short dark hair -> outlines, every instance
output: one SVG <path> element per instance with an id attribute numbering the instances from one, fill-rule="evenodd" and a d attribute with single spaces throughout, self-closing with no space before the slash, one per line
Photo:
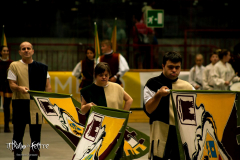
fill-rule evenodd
<path id="1" fill-rule="evenodd" d="M 111 75 L 111 71 L 109 66 L 108 63 L 104 62 L 101 62 L 97 64 L 95 68 L 94 73 L 95 79 L 96 77 L 96 76 L 100 74 L 105 72 L 106 70 L 109 74 L 110 77 Z"/>
<path id="2" fill-rule="evenodd" d="M 94 59 L 95 57 L 95 49 L 92 47 L 87 47 L 85 51 L 85 53 L 86 55 L 88 50 L 89 50 L 93 52 L 94 54 Z M 87 58 L 87 57 L 86 56 L 86 58 Z"/>
<path id="3" fill-rule="evenodd" d="M 219 59 L 221 59 L 222 61 L 223 57 L 224 56 L 225 56 L 229 53 L 227 52 L 231 52 L 230 51 L 226 49 L 222 49 L 219 53 Z"/>
<path id="4" fill-rule="evenodd" d="M 217 49 L 211 53 L 210 56 L 211 57 L 214 55 L 219 55 L 219 54 L 221 51 L 221 49 Z"/>
<path id="5" fill-rule="evenodd" d="M 108 39 L 103 39 L 105 40 L 101 41 L 101 45 L 103 44 L 107 44 L 106 45 L 111 47 L 112 49 L 112 42 Z"/>
<path id="6" fill-rule="evenodd" d="M 164 54 L 163 59 L 163 64 L 166 65 L 167 60 L 169 60 L 174 63 L 176 63 L 181 62 L 182 64 L 182 58 L 181 54 L 173 51 L 172 52 L 168 52 Z"/>

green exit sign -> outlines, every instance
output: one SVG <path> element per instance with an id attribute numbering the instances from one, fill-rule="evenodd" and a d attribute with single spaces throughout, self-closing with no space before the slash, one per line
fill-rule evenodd
<path id="1" fill-rule="evenodd" d="M 156 9 L 152 10 L 148 10 L 147 13 L 147 26 L 150 27 L 159 28 L 163 28 L 164 26 L 164 10 L 161 10 Z"/>

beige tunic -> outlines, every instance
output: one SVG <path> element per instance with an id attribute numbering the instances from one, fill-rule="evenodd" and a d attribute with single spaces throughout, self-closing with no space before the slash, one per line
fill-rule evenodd
<path id="1" fill-rule="evenodd" d="M 10 70 L 16 75 L 17 79 L 17 85 L 20 86 L 24 86 L 28 88 L 29 88 L 29 81 L 28 76 L 29 78 L 28 71 L 28 64 L 23 63 L 19 61 L 15 61 L 17 62 L 12 62 L 9 68 L 9 70 Z M 23 94 L 19 92 L 13 92 L 13 96 L 12 99 L 27 99 L 31 101 L 30 102 L 30 114 L 31 119 L 30 123 L 32 124 L 36 124 L 37 120 L 36 119 L 36 114 L 38 114 L 38 124 L 42 124 L 43 120 L 43 117 L 40 110 L 38 108 L 36 104 L 32 99 L 30 100 L 30 96 L 29 94 Z M 19 114 L 21 114 L 20 112 Z"/>

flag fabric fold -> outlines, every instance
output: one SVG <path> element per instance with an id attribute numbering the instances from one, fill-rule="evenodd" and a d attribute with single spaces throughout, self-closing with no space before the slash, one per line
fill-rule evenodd
<path id="1" fill-rule="evenodd" d="M 209 160 L 213 159 L 222 160 L 239 160 L 240 156 L 239 151 L 240 147 L 237 141 L 237 108 L 240 109 L 239 103 L 237 103 L 240 92 L 222 91 L 183 91 L 171 90 L 171 98 L 174 110 L 176 128 L 178 137 L 179 147 L 180 154 L 181 160 Z"/>
<path id="2" fill-rule="evenodd" d="M 127 125 L 129 111 L 110 109 L 112 108 L 102 107 L 98 106 L 92 107 L 88 118 L 80 112 L 81 104 L 70 96 L 72 95 L 32 91 L 28 91 L 31 96 L 34 100 L 46 120 L 51 126 L 66 142 L 71 148 L 75 151 L 73 159 L 89 159 L 96 160 L 113 159 L 115 155 L 116 151 L 124 138 L 124 159 L 129 160 L 136 159 L 143 156 L 148 153 L 149 145 L 149 136 L 148 136 L 141 132 L 128 126 Z"/>

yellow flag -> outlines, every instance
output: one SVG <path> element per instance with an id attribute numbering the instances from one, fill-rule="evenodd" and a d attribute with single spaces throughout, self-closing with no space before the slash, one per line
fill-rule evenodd
<path id="1" fill-rule="evenodd" d="M 94 42 L 95 44 L 95 58 L 96 62 L 97 60 L 100 55 L 100 50 L 99 39 L 98 35 L 97 26 L 96 22 L 94 22 L 95 28 L 95 38 Z"/>
<path id="2" fill-rule="evenodd" d="M 4 25 L 2 31 L 1 45 L 2 46 L 7 46 L 6 35 L 5 37 L 4 29 Z"/>
<path id="3" fill-rule="evenodd" d="M 116 25 L 117 18 L 115 18 L 114 27 L 112 33 L 111 41 L 112 43 L 112 48 L 115 53 L 117 50 L 117 23 Z"/>

